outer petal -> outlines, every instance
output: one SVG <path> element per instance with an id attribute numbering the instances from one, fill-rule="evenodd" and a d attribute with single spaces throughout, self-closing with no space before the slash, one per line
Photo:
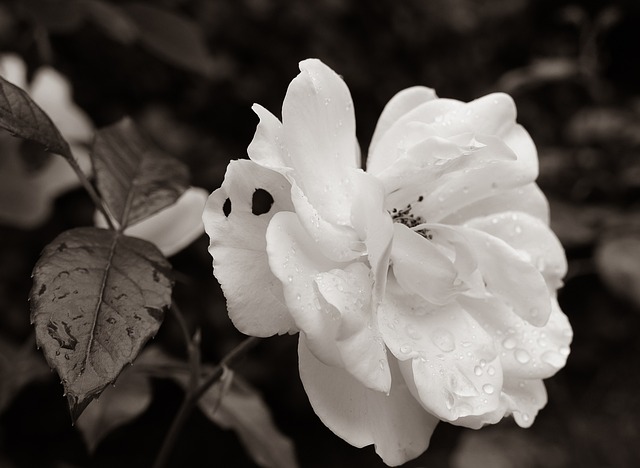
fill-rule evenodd
<path id="1" fill-rule="evenodd" d="M 289 155 L 284 142 L 283 127 L 281 122 L 270 112 L 258 104 L 254 104 L 252 109 L 258 116 L 260 120 L 253 139 L 248 148 L 247 152 L 251 160 L 261 165 L 281 171 L 284 168 L 289 167 L 291 163 Z"/>
<path id="2" fill-rule="evenodd" d="M 392 352 L 401 361 L 401 369 L 412 392 L 430 412 L 445 420 L 455 420 L 463 416 L 483 414 L 495 410 L 499 403 L 499 392 L 502 385 L 502 371 L 494 347 L 493 339 L 460 307 L 454 303 L 444 306 L 434 306 L 415 295 L 408 294 L 391 279 L 386 296 L 379 310 L 380 329 L 386 344 Z"/>
<path id="3" fill-rule="evenodd" d="M 510 378 L 533 379 L 542 379 L 550 377 L 565 365 L 573 333 L 567 318 L 561 311 L 556 299 L 552 297 L 552 311 L 546 324 L 541 327 L 534 326 L 524 321 L 511 310 L 495 299 L 473 299 L 461 297 L 457 300 L 495 340 L 504 374 Z"/>
<path id="4" fill-rule="evenodd" d="M 439 420 L 426 412 L 412 396 L 405 385 L 394 360 L 390 362 L 393 384 L 389 394 L 374 391 L 364 387 L 348 373 L 342 369 L 327 366 L 315 358 L 306 345 L 305 335 L 301 333 L 299 346 L 300 376 L 313 409 L 326 426 L 339 436 L 354 446 L 359 447 L 374 444 L 377 453 L 387 465 L 396 466 L 416 457 L 426 450 L 432 433 Z"/>
<path id="5" fill-rule="evenodd" d="M 336 343 L 346 370 L 359 380 L 362 384 L 371 389 L 388 393 L 391 386 L 391 377 L 387 360 L 386 348 L 380 335 L 374 313 L 372 299 L 372 292 L 373 280 L 370 269 L 363 263 L 352 263 L 344 269 L 337 269 L 318 274 L 316 278 L 316 284 L 324 299 L 338 310 L 341 316 L 336 338 Z"/>
<path id="6" fill-rule="evenodd" d="M 526 213 L 514 211 L 508 211 L 502 213 L 470 220 L 464 226 L 483 231 L 506 242 L 521 254 L 522 258 L 536 267 L 545 278 L 549 287 L 553 291 L 562 286 L 562 279 L 567 271 L 567 263 L 563 248 L 556 236 L 544 222 Z"/>
<path id="7" fill-rule="evenodd" d="M 415 108 L 400 119 L 387 131 L 371 155 L 368 167 L 369 172 L 377 174 L 383 170 L 406 152 L 411 147 L 430 137 L 450 137 L 470 132 L 477 134 L 496 136 L 500 138 L 509 134 L 515 125 L 516 109 L 511 97 L 502 93 L 498 93 L 485 96 L 466 104 L 455 100 L 441 99 L 432 100 Z"/>
<path id="8" fill-rule="evenodd" d="M 323 254 L 333 260 L 342 262 L 356 259 L 365 253 L 365 246 L 360 240 L 355 230 L 349 226 L 335 224 L 330 222 L 319 212 L 293 178 L 288 178 L 291 182 L 291 199 L 300 222 Z M 358 190 L 352 190 L 356 195 Z M 328 193 L 326 197 L 332 197 Z M 345 201 L 346 205 L 350 204 Z"/>
<path id="9" fill-rule="evenodd" d="M 437 98 L 435 91 L 433 89 L 422 86 L 415 86 L 403 90 L 397 93 L 386 105 L 382 112 L 378 121 L 370 144 L 369 151 L 372 155 L 375 151 L 375 148 L 378 142 L 392 125 L 403 116 L 420 105 Z"/>
<path id="10" fill-rule="evenodd" d="M 523 259 L 517 251 L 502 240 L 479 230 L 462 227 L 448 228 L 444 226 L 439 226 L 443 230 L 450 229 L 454 232 L 463 236 L 471 249 L 475 254 L 478 262 L 478 267 L 483 277 L 487 290 L 525 320 L 535 326 L 545 325 L 551 312 L 551 298 L 544 278 L 536 267 Z"/>
<path id="11" fill-rule="evenodd" d="M 352 101 L 348 88 L 341 78 L 328 67 L 318 60 L 310 59 L 300 63 L 301 73 L 291 82 L 284 100 L 282 112 L 285 141 L 297 183 L 323 218 L 332 223 L 347 225 L 350 220 L 350 211 L 351 188 L 345 168 L 350 167 L 354 168 L 360 165 L 355 134 L 355 121 Z"/>
<path id="12" fill-rule="evenodd" d="M 144 239 L 153 243 L 160 249 L 165 256 L 173 255 L 189 245 L 205 232 L 202 220 L 202 214 L 209 194 L 204 189 L 191 187 L 172 205 L 139 222 L 127 228 L 124 232 L 127 235 Z M 97 227 L 106 228 L 107 224 L 102 214 L 96 210 L 93 218 Z"/>
<path id="13" fill-rule="evenodd" d="M 327 272 L 347 265 L 330 260 L 318 251 L 314 242 L 308 235 L 294 213 L 280 212 L 275 215 L 270 223 L 266 234 L 269 263 L 272 272 L 282 283 L 286 305 L 298 329 L 306 333 L 311 350 L 320 360 L 329 365 L 343 367 L 343 362 L 335 342 L 340 324 L 340 312 L 325 300 L 318 290 L 316 279 L 320 273 Z"/>
<path id="14" fill-rule="evenodd" d="M 225 294 L 230 317 L 238 329 L 244 333 L 255 336 L 268 336 L 278 333 L 295 332 L 296 328 L 284 302 L 281 282 L 271 273 L 266 252 L 266 232 L 268 224 L 275 213 L 284 210 L 289 211 L 293 209 L 290 198 L 290 185 L 282 175 L 249 161 L 242 160 L 229 163 L 223 186 L 210 196 L 203 215 L 204 227 L 211 240 L 209 251 L 213 258 L 214 272 Z M 275 200 L 269 212 L 258 215 L 252 214 L 252 201 L 255 190 L 261 188 L 268 191 Z"/>
<path id="15" fill-rule="evenodd" d="M 375 147 L 370 148 L 367 164 L 367 172 L 377 175 L 406 153 L 407 149 L 430 136 L 439 136 L 436 132 L 425 133 L 424 125 L 416 125 L 416 123 L 425 124 L 433 123 L 445 113 L 465 105 L 461 101 L 449 99 L 434 99 L 421 104 L 405 114 L 392 125 L 377 142 Z"/>

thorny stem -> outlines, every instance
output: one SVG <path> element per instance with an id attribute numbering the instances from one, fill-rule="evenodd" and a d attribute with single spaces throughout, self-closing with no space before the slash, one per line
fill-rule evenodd
<path id="1" fill-rule="evenodd" d="M 154 463 L 153 468 L 164 468 L 179 434 L 184 424 L 200 398 L 204 395 L 209 388 L 218 381 L 223 374 L 225 367 L 230 367 L 246 354 L 246 353 L 258 343 L 259 338 L 253 337 L 248 337 L 228 353 L 199 386 L 193 388 L 189 388 L 172 424 L 164 439 L 163 443 Z"/>
<path id="2" fill-rule="evenodd" d="M 101 213 L 104 217 L 108 225 L 111 230 L 117 230 L 112 220 L 105 207 L 103 199 L 98 194 L 82 170 L 73 156 L 70 155 L 65 158 L 72 168 L 90 197 L 95 206 Z"/>

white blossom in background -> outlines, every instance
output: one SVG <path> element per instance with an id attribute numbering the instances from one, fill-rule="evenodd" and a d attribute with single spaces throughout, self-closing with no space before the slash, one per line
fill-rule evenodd
<path id="1" fill-rule="evenodd" d="M 257 104 L 253 108 L 261 120 L 248 150 L 250 159 L 230 162 L 223 185 L 210 196 L 203 216 L 216 276 L 223 287 L 231 319 L 241 332 L 259 337 L 299 332 L 299 366 L 301 379 L 316 414 L 336 434 L 358 448 L 372 444 L 387 465 L 399 465 L 421 454 L 427 447 L 432 433 L 439 420 L 475 429 L 511 415 L 520 426 L 528 427 L 547 400 L 543 381 L 565 365 L 572 336 L 571 326 L 555 300 L 567 267 L 563 249 L 549 227 L 548 202 L 535 183 L 538 172 L 537 150 L 526 130 L 516 123 L 516 106 L 507 94 L 492 94 L 468 103 L 438 98 L 430 88 L 415 87 L 399 92 L 385 107 L 371 141 L 366 172 L 362 169 L 351 96 L 343 80 L 322 62 L 311 59 L 300 63 L 301 72 L 290 84 L 282 107 L 282 121 Z M 267 191 L 267 206 L 257 209 L 253 199 Z"/>
<path id="2" fill-rule="evenodd" d="M 155 244 L 165 256 L 172 256 L 189 245 L 204 233 L 204 228 L 202 218 L 202 213 L 209 194 L 206 190 L 196 187 L 190 187 L 181 195 L 175 203 L 143 220 L 126 228 L 124 234 L 146 240 Z M 102 214 L 96 210 L 94 214 L 94 222 L 97 227 L 106 228 L 107 224 Z"/>
<path id="3" fill-rule="evenodd" d="M 0 137 L 0 223 L 24 229 L 34 228 L 46 221 L 51 213 L 53 202 L 57 196 L 80 185 L 79 179 L 63 157 L 56 155 L 50 155 L 41 167 L 35 169 L 29 168 L 20 151 L 22 140 L 13 137 L 3 131 Z M 69 144 L 73 153 L 84 172 L 88 173 L 92 170 L 87 148 L 93 137 L 93 126 L 86 114 L 73 103 L 70 86 L 66 78 L 50 67 L 41 67 L 35 73 L 32 81 L 28 84 L 25 64 L 21 58 L 13 54 L 0 55 L 0 73 L 4 78 L 28 92 L 33 99 L 51 118 Z"/>

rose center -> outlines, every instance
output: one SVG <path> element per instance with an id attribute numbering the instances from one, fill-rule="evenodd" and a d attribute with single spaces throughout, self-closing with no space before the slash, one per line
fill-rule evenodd
<path id="1" fill-rule="evenodd" d="M 419 225 L 426 223 L 426 220 L 422 216 L 413 214 L 412 212 L 412 205 L 411 203 L 402 209 L 393 208 L 389 213 L 391 215 L 393 222 L 401 223 L 410 228 L 413 228 Z M 430 240 L 433 238 L 428 229 L 419 229 L 414 231 L 426 238 Z M 423 197 L 422 196 L 418 198 L 418 202 L 422 201 Z"/>

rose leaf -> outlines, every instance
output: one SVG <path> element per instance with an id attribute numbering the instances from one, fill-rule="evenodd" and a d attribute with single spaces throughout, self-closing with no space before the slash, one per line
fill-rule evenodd
<path id="1" fill-rule="evenodd" d="M 34 282 L 30 294 L 32 322 L 35 326 L 37 344 L 42 347 L 47 361 L 58 372 L 65 390 L 74 422 L 89 403 L 101 393 L 108 384 L 114 382 L 125 365 L 134 360 L 147 340 L 157 332 L 171 300 L 172 281 L 169 276 L 171 266 L 154 245 L 146 241 L 125 236 L 116 231 L 87 227 L 81 227 L 64 232 L 45 248 L 33 271 Z"/>

